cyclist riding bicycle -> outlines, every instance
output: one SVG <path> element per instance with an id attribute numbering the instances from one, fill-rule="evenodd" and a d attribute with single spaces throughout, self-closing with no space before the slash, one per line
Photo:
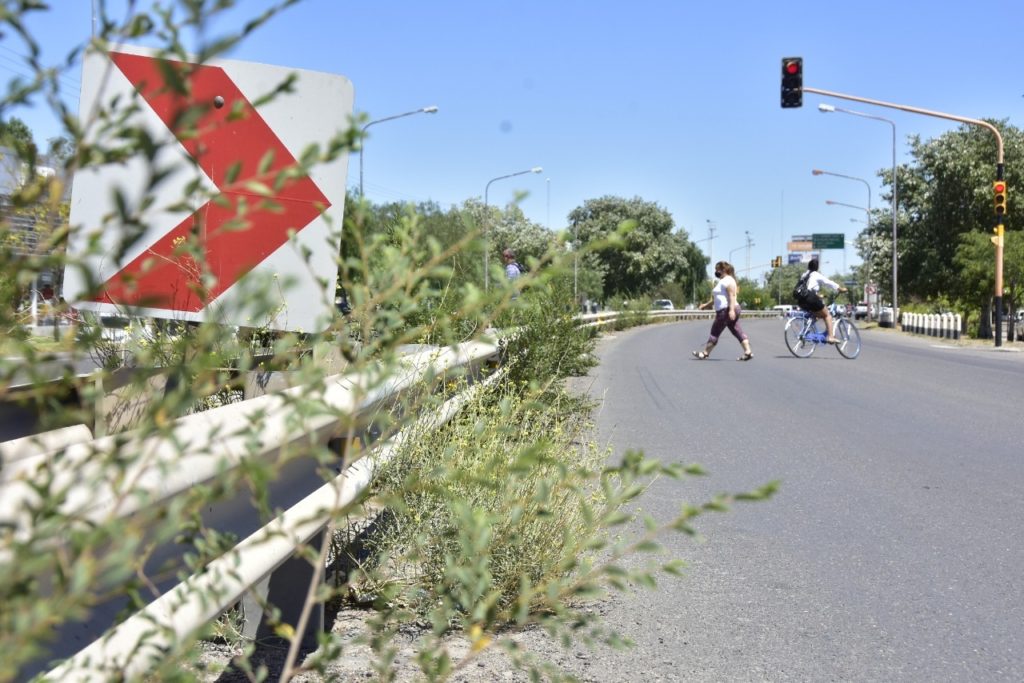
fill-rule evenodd
<path id="1" fill-rule="evenodd" d="M 846 288 L 822 275 L 818 271 L 819 263 L 818 258 L 809 260 L 807 272 L 801 276 L 800 281 L 805 283 L 807 292 L 803 297 L 798 297 L 797 302 L 801 309 L 814 314 L 818 317 L 824 319 L 826 325 L 827 337 L 826 341 L 833 344 L 837 341 L 834 336 L 833 321 L 831 313 L 818 293 L 823 284 L 834 291 L 843 292 L 849 291 Z"/>

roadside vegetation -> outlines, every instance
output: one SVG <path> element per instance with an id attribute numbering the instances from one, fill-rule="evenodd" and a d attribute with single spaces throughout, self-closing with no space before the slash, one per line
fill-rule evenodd
<path id="1" fill-rule="evenodd" d="M 587 239 L 569 249 L 570 230 L 550 231 L 527 220 L 517 206 L 485 207 L 474 197 L 459 207 L 376 205 L 349 196 L 343 223 L 332 226 L 339 274 L 323 294 L 324 332 L 281 331 L 270 326 L 288 282 L 276 277 L 244 280 L 252 327 L 147 318 L 142 311 L 119 303 L 115 327 L 60 300 L 61 278 L 71 269 L 89 269 L 89 257 L 110 257 L 95 240 L 74 240 L 85 229 L 118 235 L 122 255 L 137 245 L 147 225 L 175 208 L 154 205 L 154 194 L 170 175 L 197 173 L 186 158 L 165 166 L 167 145 L 131 116 L 138 103 L 114 97 L 80 119 L 60 101 L 58 79 L 77 63 L 43 64 L 25 18 L 56 11 L 42 3 L 23 3 L 0 10 L 5 35 L 16 37 L 32 78 L 14 78 L 0 101 L 0 120 L 8 157 L 31 171 L 43 166 L 29 130 L 9 113 L 17 106 L 52 107 L 67 133 L 49 145 L 52 173 L 29 172 L 5 193 L 0 249 L 0 323 L 5 345 L 0 364 L 0 400 L 35 412 L 42 430 L 85 425 L 97 440 L 48 450 L 40 444 L 2 456 L 0 478 L 0 682 L 49 670 L 48 647 L 73 625 L 114 600 L 128 616 L 192 574 L 218 579 L 209 569 L 241 540 L 208 520 L 208 511 L 227 501 L 243 501 L 262 525 L 281 513 L 268 492 L 284 471 L 298 461 L 312 461 L 325 482 L 339 476 L 337 442 L 302 437 L 268 444 L 251 437 L 277 418 L 284 430 L 300 430 L 328 415 L 340 440 L 404 433 L 467 381 L 461 374 L 441 376 L 359 421 L 333 407 L 327 397 L 337 372 L 366 380 L 353 391 L 356 404 L 377 395 L 401 367 L 409 347 L 439 349 L 500 339 L 502 360 L 491 383 L 446 427 L 414 433 L 370 493 L 330 508 L 325 542 L 298 549 L 321 573 L 334 538 L 369 501 L 382 508 L 381 535 L 370 538 L 373 558 L 303 602 L 303 611 L 359 593 L 373 596 L 372 640 L 381 679 L 392 676 L 391 641 L 397 629 L 414 620 L 428 621 L 418 660 L 425 679 L 444 680 L 487 647 L 509 644 L 502 634 L 535 623 L 566 637 L 618 642 L 577 607 L 605 591 L 655 585 L 660 574 L 679 574 L 680 560 L 662 555 L 655 539 L 662 533 L 692 533 L 691 519 L 705 510 L 724 509 L 726 497 L 663 520 L 635 520 L 632 508 L 652 478 L 700 473 L 698 468 L 608 452 L 589 438 L 589 403 L 565 391 L 564 380 L 592 368 L 594 336 L 574 321 L 580 302 L 697 273 L 682 263 L 704 262 L 661 210 L 652 224 L 641 216 L 580 226 Z M 138 10 L 118 19 L 97 6 L 97 36 L 82 48 L 90 52 L 123 42 L 161 45 L 167 58 L 207 60 L 220 56 L 293 2 L 239 23 L 237 2 L 174 2 L 174 11 Z M 76 173 L 119 167 L 126 159 L 149 160 L 138 193 L 112 186 L 102 225 L 77 226 L 68 212 L 68 188 Z M 38 362 L 55 347 L 31 337 L 24 306 L 35 290 L 58 317 L 77 317 L 77 327 L 58 347 L 95 360 L 98 370 L 83 378 Z M 238 638 L 238 611 L 232 609 L 218 623 L 180 638 L 159 624 L 151 629 L 171 639 L 154 664 L 154 680 L 195 680 L 198 638 Z M 294 150 L 299 163 L 249 191 L 270 201 L 273 186 L 358 150 L 361 116 L 351 126 L 305 150 Z M 304 660 L 294 624 L 277 623 L 275 631 L 287 652 L 278 678 L 328 671 L 331 661 L 347 655 L 342 640 L 322 633 L 317 654 Z M 302 391 L 274 394 L 275 412 L 254 411 L 223 425 L 212 419 L 182 431 L 182 419 L 222 415 L 248 386 L 275 378 Z M 176 243 L 171 258 L 202 300 L 212 276 L 200 230 Z M 604 261 L 620 249 L 639 249 L 645 232 L 672 253 L 651 263 L 640 280 Z M 434 646 L 442 634 L 462 631 L 474 646 L 463 660 Z M 515 248 L 528 273 L 510 284 L 497 258 L 504 247 Z M 215 467 L 165 502 L 157 491 L 209 462 Z M 240 649 L 232 664 L 256 681 L 263 677 L 251 642 Z M 196 132 L 186 128 L 214 103 L 194 102 L 182 112 L 180 137 Z M 214 198 L 191 181 L 182 205 L 198 206 Z M 210 24 L 240 26 L 237 33 L 202 42 Z M 628 569 L 624 557 L 649 553 L 651 564 Z M 183 79 L 168 86 L 188 102 L 190 84 Z M 557 676 L 545 662 L 523 660 L 523 665 Z M 289 96 L 284 84 L 266 94 L 267 100 Z M 485 254 L 490 255 L 490 287 L 483 287 Z M 198 596 L 211 601 L 220 589 L 215 582 Z M 253 229 L 242 214 L 233 229 Z M 737 498 L 761 499 L 769 488 Z M 101 293 L 96 281 L 85 300 Z M 654 205 L 630 201 L 645 212 Z"/>

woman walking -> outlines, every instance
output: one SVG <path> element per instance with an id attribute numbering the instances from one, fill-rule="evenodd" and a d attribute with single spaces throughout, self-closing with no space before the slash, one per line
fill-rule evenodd
<path id="1" fill-rule="evenodd" d="M 748 337 L 743 331 L 739 321 L 741 309 L 737 299 L 738 287 L 733 266 L 725 261 L 719 261 L 715 266 L 715 277 L 719 279 L 712 291 L 712 299 L 700 305 L 699 309 L 704 310 L 713 306 L 715 311 L 715 316 L 710 333 L 704 349 L 692 352 L 693 356 L 701 360 L 707 359 L 716 345 L 723 330 L 727 328 L 739 340 L 744 353 L 736 360 L 747 361 L 753 357 Z"/>

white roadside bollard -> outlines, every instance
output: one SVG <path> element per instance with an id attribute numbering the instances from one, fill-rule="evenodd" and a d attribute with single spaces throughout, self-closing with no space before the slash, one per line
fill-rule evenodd
<path id="1" fill-rule="evenodd" d="M 955 340 L 959 340 L 962 327 L 962 320 L 960 314 L 954 314 L 954 328 L 953 337 Z"/>

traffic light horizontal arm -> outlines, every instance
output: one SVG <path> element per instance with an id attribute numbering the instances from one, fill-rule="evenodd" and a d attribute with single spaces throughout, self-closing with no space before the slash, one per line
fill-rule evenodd
<path id="1" fill-rule="evenodd" d="M 835 98 L 848 100 L 930 116 L 984 127 L 994 133 L 997 139 L 997 164 L 1003 164 L 1004 156 L 1002 136 L 997 128 L 986 121 L 904 105 L 876 100 L 804 86 L 803 91 Z"/>

